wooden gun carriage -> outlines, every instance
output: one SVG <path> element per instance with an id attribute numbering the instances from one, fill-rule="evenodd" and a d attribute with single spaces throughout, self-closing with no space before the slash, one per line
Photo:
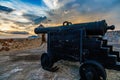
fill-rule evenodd
<path id="1" fill-rule="evenodd" d="M 106 44 L 109 42 L 105 39 L 103 39 L 103 37 L 107 31 L 108 30 L 114 30 L 114 25 L 110 26 L 108 26 L 105 20 L 100 21 L 94 22 L 93 22 L 77 24 L 72 24 L 71 22 L 65 21 L 63 24 L 63 26 L 52 27 L 42 28 L 35 28 L 35 33 L 38 34 L 43 33 L 47 33 L 47 53 L 43 53 L 41 57 L 41 64 L 43 69 L 50 71 L 54 71 L 58 70 L 58 67 L 53 67 L 54 63 L 60 60 L 77 61 L 79 61 L 81 65 L 80 66 L 79 72 L 80 74 L 80 79 L 83 80 L 106 80 L 106 72 L 104 68 L 115 69 L 120 69 L 120 66 L 117 64 L 120 60 L 119 52 L 117 51 L 113 51 L 113 47 L 114 46 Z"/>

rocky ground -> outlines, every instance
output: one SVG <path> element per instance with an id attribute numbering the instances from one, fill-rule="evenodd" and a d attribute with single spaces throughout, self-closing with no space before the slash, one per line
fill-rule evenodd
<path id="1" fill-rule="evenodd" d="M 21 50 L 32 48 L 40 46 L 40 39 L 39 38 L 33 39 L 22 38 L 18 38 L 16 39 L 0 39 L 0 52 L 8 51 Z"/>
<path id="2" fill-rule="evenodd" d="M 60 69 L 56 72 L 54 72 L 54 73 L 43 70 L 40 63 L 40 57 L 42 53 L 46 52 L 47 45 L 46 44 L 46 43 L 41 44 L 41 39 L 34 39 L 36 40 L 30 39 L 32 40 L 24 39 L 17 39 L 11 40 L 11 39 L 9 40 L 2 40 L 0 41 L 1 43 L 0 61 L 0 80 L 79 80 L 79 66 L 80 66 L 78 62 L 75 63 L 66 61 L 60 61 L 55 64 L 55 65 L 59 66 Z M 120 71 L 112 70 L 107 70 L 106 69 L 108 78 L 107 80 L 120 80 Z M 117 44 L 112 43 L 112 41 L 108 43 L 115 45 L 114 46 L 114 49 L 120 51 L 120 45 L 119 43 Z M 4 42 L 7 45 L 3 45 Z M 2 47 L 7 47 L 6 49 Z M 8 48 L 10 49 L 7 49 Z"/>

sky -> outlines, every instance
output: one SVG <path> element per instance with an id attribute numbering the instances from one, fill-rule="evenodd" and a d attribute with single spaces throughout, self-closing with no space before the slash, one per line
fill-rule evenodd
<path id="1" fill-rule="evenodd" d="M 115 25 L 117 30 L 120 30 L 120 15 L 119 17 L 120 11 L 120 0 L 0 0 L 0 5 L 8 7 L 15 10 L 9 13 L 0 12 L 0 24 L 3 24 L 1 25 L 0 26 L 0 30 L 9 30 L 13 29 L 13 27 L 11 28 L 10 26 L 16 26 L 16 28 L 15 30 L 19 29 L 19 28 L 23 30 L 27 28 L 29 31 L 30 26 L 35 24 L 32 24 L 37 17 L 42 17 L 46 16 L 47 18 L 48 19 L 44 21 L 44 24 L 47 24 L 47 26 L 55 25 L 60 24 L 65 21 L 69 21 L 73 23 L 81 23 L 86 22 L 97 21 L 105 19 L 109 25 Z M 25 24 L 24 27 L 21 28 L 19 25 L 17 25 L 18 22 L 22 24 L 26 23 L 27 23 L 27 25 Z M 28 15 L 28 14 L 32 16 L 28 16 L 26 17 L 22 15 Z M 6 19 L 8 21 L 7 24 L 5 23 Z M 29 23 L 30 25 L 28 25 Z M 4 29 L 3 28 L 4 25 Z"/>

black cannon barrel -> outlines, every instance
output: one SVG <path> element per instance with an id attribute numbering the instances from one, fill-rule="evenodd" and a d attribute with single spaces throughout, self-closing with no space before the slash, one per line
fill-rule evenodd
<path id="1" fill-rule="evenodd" d="M 52 27 L 42 28 L 37 27 L 39 28 L 35 28 L 34 32 L 37 34 L 42 33 L 55 32 L 59 32 L 65 30 L 69 30 L 67 31 L 72 30 L 77 30 L 82 28 L 86 30 L 86 34 L 89 35 L 104 35 L 107 31 L 108 30 L 114 30 L 115 26 L 114 25 L 110 26 L 108 26 L 105 20 L 100 21 L 94 22 L 84 23 L 74 24 L 63 26 Z"/>

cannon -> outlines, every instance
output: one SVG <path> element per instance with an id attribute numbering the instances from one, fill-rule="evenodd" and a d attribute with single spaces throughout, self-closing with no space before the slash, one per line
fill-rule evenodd
<path id="1" fill-rule="evenodd" d="M 118 64 L 120 61 L 119 51 L 114 51 L 112 45 L 108 45 L 108 40 L 103 38 L 103 37 L 108 30 L 114 30 L 115 28 L 115 26 L 114 25 L 108 26 L 105 20 L 100 21 L 86 23 L 72 24 L 71 22 L 65 21 L 62 26 L 51 27 L 41 28 L 35 28 L 34 32 L 37 34 L 47 33 L 47 53 L 43 53 L 41 57 L 41 64 L 43 69 L 54 72 L 55 70 L 56 72 L 59 68 L 57 66 L 53 67 L 54 63 L 60 60 L 66 60 L 76 62 L 80 62 L 80 66 L 79 70 L 80 76 L 80 80 L 106 80 L 107 76 L 106 73 L 105 68 L 109 69 L 113 69 L 120 70 L 120 65 Z"/>

